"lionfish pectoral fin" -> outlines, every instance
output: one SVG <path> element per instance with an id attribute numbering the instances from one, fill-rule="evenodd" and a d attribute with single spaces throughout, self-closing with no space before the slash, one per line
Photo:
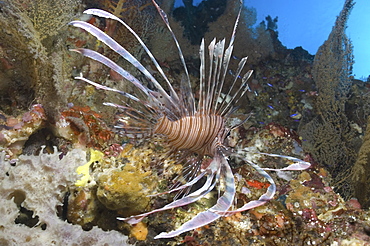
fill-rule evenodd
<path id="1" fill-rule="evenodd" d="M 209 209 L 198 214 L 193 218 L 189 221 L 185 223 L 177 229 L 173 231 L 167 233 L 163 232 L 156 236 L 155 239 L 164 238 L 170 238 L 178 235 L 184 232 L 192 230 L 206 225 L 214 221 L 222 216 L 226 213 L 231 206 L 233 202 L 235 195 L 236 188 L 235 187 L 234 177 L 231 169 L 225 157 L 218 155 L 214 157 L 215 161 L 220 161 L 221 169 L 220 178 L 225 181 L 225 191 L 221 197 L 219 197 L 215 205 L 210 208 Z"/>
<path id="2" fill-rule="evenodd" d="M 185 184 L 165 192 L 159 193 L 152 195 L 147 196 L 149 197 L 156 196 L 170 193 L 184 189 L 189 187 L 193 185 L 197 182 L 204 176 L 206 175 L 206 172 L 203 172 L 189 182 L 185 183 Z M 207 178 L 208 180 L 208 175 Z"/>
<path id="3" fill-rule="evenodd" d="M 182 233 L 201 227 L 206 225 L 212 222 L 221 217 L 222 216 L 212 212 L 208 210 L 198 214 L 198 215 L 191 220 L 185 223 L 179 228 L 176 230 L 167 233 L 163 232 L 158 235 L 154 237 L 154 239 L 165 238 L 169 238 L 174 237 Z"/>
<path id="4" fill-rule="evenodd" d="M 219 174 L 217 173 L 210 173 L 207 175 L 207 179 L 203 186 L 199 189 L 180 199 L 174 201 L 161 208 L 153 210 L 149 212 L 137 215 L 132 216 L 127 218 L 117 218 L 117 219 L 125 221 L 131 224 L 135 224 L 139 222 L 144 218 L 149 215 L 154 213 L 171 209 L 178 207 L 180 207 L 194 202 L 198 200 L 203 197 L 213 189 L 215 185 Z"/>
<path id="5" fill-rule="evenodd" d="M 294 162 L 294 163 L 286 167 L 279 169 L 267 168 L 263 168 L 264 170 L 273 171 L 299 171 L 307 169 L 311 167 L 311 164 L 308 162 L 301 160 L 301 159 L 290 156 L 281 155 L 275 154 L 264 153 L 260 152 L 255 152 L 258 154 L 267 155 L 267 156 L 284 158 Z"/>
<path id="6" fill-rule="evenodd" d="M 71 49 L 71 51 L 77 52 L 87 57 L 97 61 L 105 65 L 113 70 L 119 74 L 124 78 L 129 81 L 135 86 L 148 96 L 149 96 L 149 92 L 151 92 L 152 91 L 145 86 L 141 83 L 141 82 L 128 72 L 111 60 L 103 55 L 95 51 L 89 49 L 81 48 L 77 48 L 75 49 Z M 94 83 L 98 85 L 93 85 L 97 87 L 100 85 L 96 83 Z"/>
<path id="7" fill-rule="evenodd" d="M 91 85 L 92 85 L 98 89 L 102 89 L 104 90 L 116 92 L 124 96 L 137 102 L 140 102 L 145 105 L 145 102 L 144 102 L 138 98 L 134 96 L 133 95 L 126 92 L 122 91 L 106 86 L 102 85 L 92 81 L 85 78 L 81 75 L 77 77 L 74 78 L 83 81 Z"/>
<path id="8" fill-rule="evenodd" d="M 252 209 L 260 206 L 266 203 L 271 200 L 274 196 L 276 192 L 276 185 L 274 181 L 270 175 L 263 169 L 257 165 L 250 161 L 240 155 L 234 153 L 233 156 L 240 158 L 246 162 L 251 166 L 270 183 L 270 185 L 267 189 L 267 190 L 264 194 L 260 196 L 258 200 L 254 200 L 247 203 L 238 209 L 224 212 L 220 211 L 214 211 L 224 216 L 228 216 L 236 213 Z"/>

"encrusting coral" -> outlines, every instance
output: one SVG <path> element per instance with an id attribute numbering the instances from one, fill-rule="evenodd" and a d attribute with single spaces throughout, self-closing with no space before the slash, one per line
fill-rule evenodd
<path id="1" fill-rule="evenodd" d="M 30 110 L 21 115 L 17 117 L 10 116 L 3 114 L 0 110 L 0 151 L 6 149 L 8 156 L 14 158 L 21 153 L 25 143 L 31 135 L 43 127 L 45 123 L 46 117 L 45 112 L 41 104 L 37 104 L 32 106 Z"/>
<path id="2" fill-rule="evenodd" d="M 0 153 L 0 212 L 1 216 L 0 227 L 0 245 L 83 245 L 89 242 L 89 245 L 126 245 L 126 237 L 120 233 L 115 231 L 106 232 L 99 228 L 95 227 L 88 231 L 84 231 L 79 225 L 72 225 L 61 219 L 59 210 L 63 209 L 63 200 L 69 186 L 72 186 L 78 178 L 75 169 L 86 162 L 86 152 L 80 149 L 75 149 L 63 156 L 55 150 L 55 154 L 46 154 L 42 153 L 37 156 L 19 156 L 17 163 L 13 164 L 6 160 L 4 151 Z M 33 227 L 29 227 L 19 222 L 20 212 L 24 209 L 32 212 L 32 217 L 37 219 L 37 223 Z"/>

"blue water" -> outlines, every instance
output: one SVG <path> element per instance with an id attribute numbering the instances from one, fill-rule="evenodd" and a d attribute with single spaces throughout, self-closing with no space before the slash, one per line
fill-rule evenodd
<path id="1" fill-rule="evenodd" d="M 335 22 L 336 18 L 343 6 L 345 0 L 304 0 L 300 1 L 294 0 L 244 0 L 245 6 L 257 9 L 257 24 L 264 20 L 268 14 L 273 18 L 278 17 L 278 29 L 280 41 L 288 48 L 294 48 L 300 45 L 311 54 L 315 54 L 319 46 L 322 45 L 327 38 Z M 348 25 L 347 34 L 350 38 L 354 46 L 354 54 L 355 58 L 354 73 L 355 77 L 359 79 L 366 79 L 370 74 L 370 65 L 368 61 L 370 56 L 370 18 L 367 17 L 370 10 L 370 0 L 357 0 L 349 18 Z M 183 6 L 182 0 L 175 0 L 175 7 Z M 194 0 L 193 5 L 198 5 L 202 0 Z"/>

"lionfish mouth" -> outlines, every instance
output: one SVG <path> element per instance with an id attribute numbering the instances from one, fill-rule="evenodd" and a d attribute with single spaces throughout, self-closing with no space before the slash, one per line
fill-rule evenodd
<path id="1" fill-rule="evenodd" d="M 136 38 L 150 58 L 163 80 L 169 91 L 165 90 L 161 84 L 138 60 L 116 41 L 98 28 L 84 21 L 72 21 L 70 25 L 84 29 L 132 64 L 151 82 L 155 89 L 150 89 L 134 76 L 111 60 L 98 52 L 88 49 L 80 48 L 72 50 L 99 62 L 112 69 L 137 88 L 143 93 L 145 98 L 99 84 L 81 76 L 75 78 L 86 82 L 98 88 L 118 93 L 131 100 L 132 104 L 119 105 L 111 103 L 104 104 L 123 109 L 129 117 L 139 123 L 133 127 L 125 125 L 117 126 L 127 134 L 141 132 L 147 132 L 149 136 L 154 133 L 164 135 L 168 138 L 169 144 L 174 150 L 186 150 L 198 154 L 200 160 L 206 155 L 213 158 L 209 165 L 201 169 L 201 161 L 195 162 L 197 173 L 186 183 L 161 194 L 189 189 L 201 179 L 205 179 L 203 185 L 194 191 L 181 197 L 176 197 L 174 201 L 161 208 L 127 218 L 117 218 L 132 224 L 137 223 L 150 214 L 190 204 L 204 197 L 216 187 L 218 187 L 220 195 L 215 205 L 197 215 L 174 231 L 160 233 L 154 238 L 169 238 L 208 224 L 221 217 L 230 215 L 260 206 L 272 199 L 276 191 L 276 186 L 274 181 L 266 171 L 304 170 L 310 167 L 309 163 L 293 157 L 262 153 L 269 156 L 286 158 L 294 163 L 282 169 L 268 169 L 260 167 L 239 154 L 228 151 L 224 144 L 225 137 L 229 131 L 225 123 L 230 116 L 238 102 L 248 90 L 247 82 L 253 72 L 250 70 L 241 76 L 247 57 L 241 58 L 235 74 L 226 88 L 225 82 L 232 53 L 236 30 L 241 11 L 240 7 L 227 49 L 225 39 L 217 42 L 215 38 L 208 46 L 208 53 L 209 61 L 206 61 L 204 38 L 200 46 L 200 94 L 198 102 L 196 102 L 191 86 L 188 70 L 178 42 L 169 24 L 167 16 L 154 0 L 153 3 L 168 29 L 177 47 L 187 80 L 181 80 L 180 91 L 176 92 L 163 70 L 150 51 L 138 35 L 123 21 L 117 17 L 103 10 L 97 9 L 88 9 L 83 13 L 117 21 L 126 27 Z M 236 209 L 232 209 L 236 191 L 234 176 L 228 161 L 226 153 L 241 159 L 253 168 L 265 179 L 270 183 L 265 193 L 256 200 L 250 201 Z"/>

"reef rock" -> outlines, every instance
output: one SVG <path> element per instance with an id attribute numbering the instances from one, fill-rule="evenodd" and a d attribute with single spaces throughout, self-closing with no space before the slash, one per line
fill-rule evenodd
<path id="1" fill-rule="evenodd" d="M 59 210 L 63 210 L 63 199 L 69 186 L 74 184 L 78 178 L 75 169 L 79 166 L 86 162 L 86 152 L 80 149 L 74 149 L 63 157 L 55 149 L 54 154 L 44 154 L 42 153 L 38 156 L 29 156 L 21 155 L 16 163 L 6 160 L 4 152 L 0 153 L 0 214 L 1 218 L 0 225 L 0 245 L 111 245 L 128 245 L 126 242 L 127 237 L 116 231 L 112 231 L 106 232 L 99 228 L 94 227 L 89 231 L 85 231 L 78 225 L 73 225 L 68 223 L 62 219 Z M 24 219 L 25 215 L 32 218 Z"/>

